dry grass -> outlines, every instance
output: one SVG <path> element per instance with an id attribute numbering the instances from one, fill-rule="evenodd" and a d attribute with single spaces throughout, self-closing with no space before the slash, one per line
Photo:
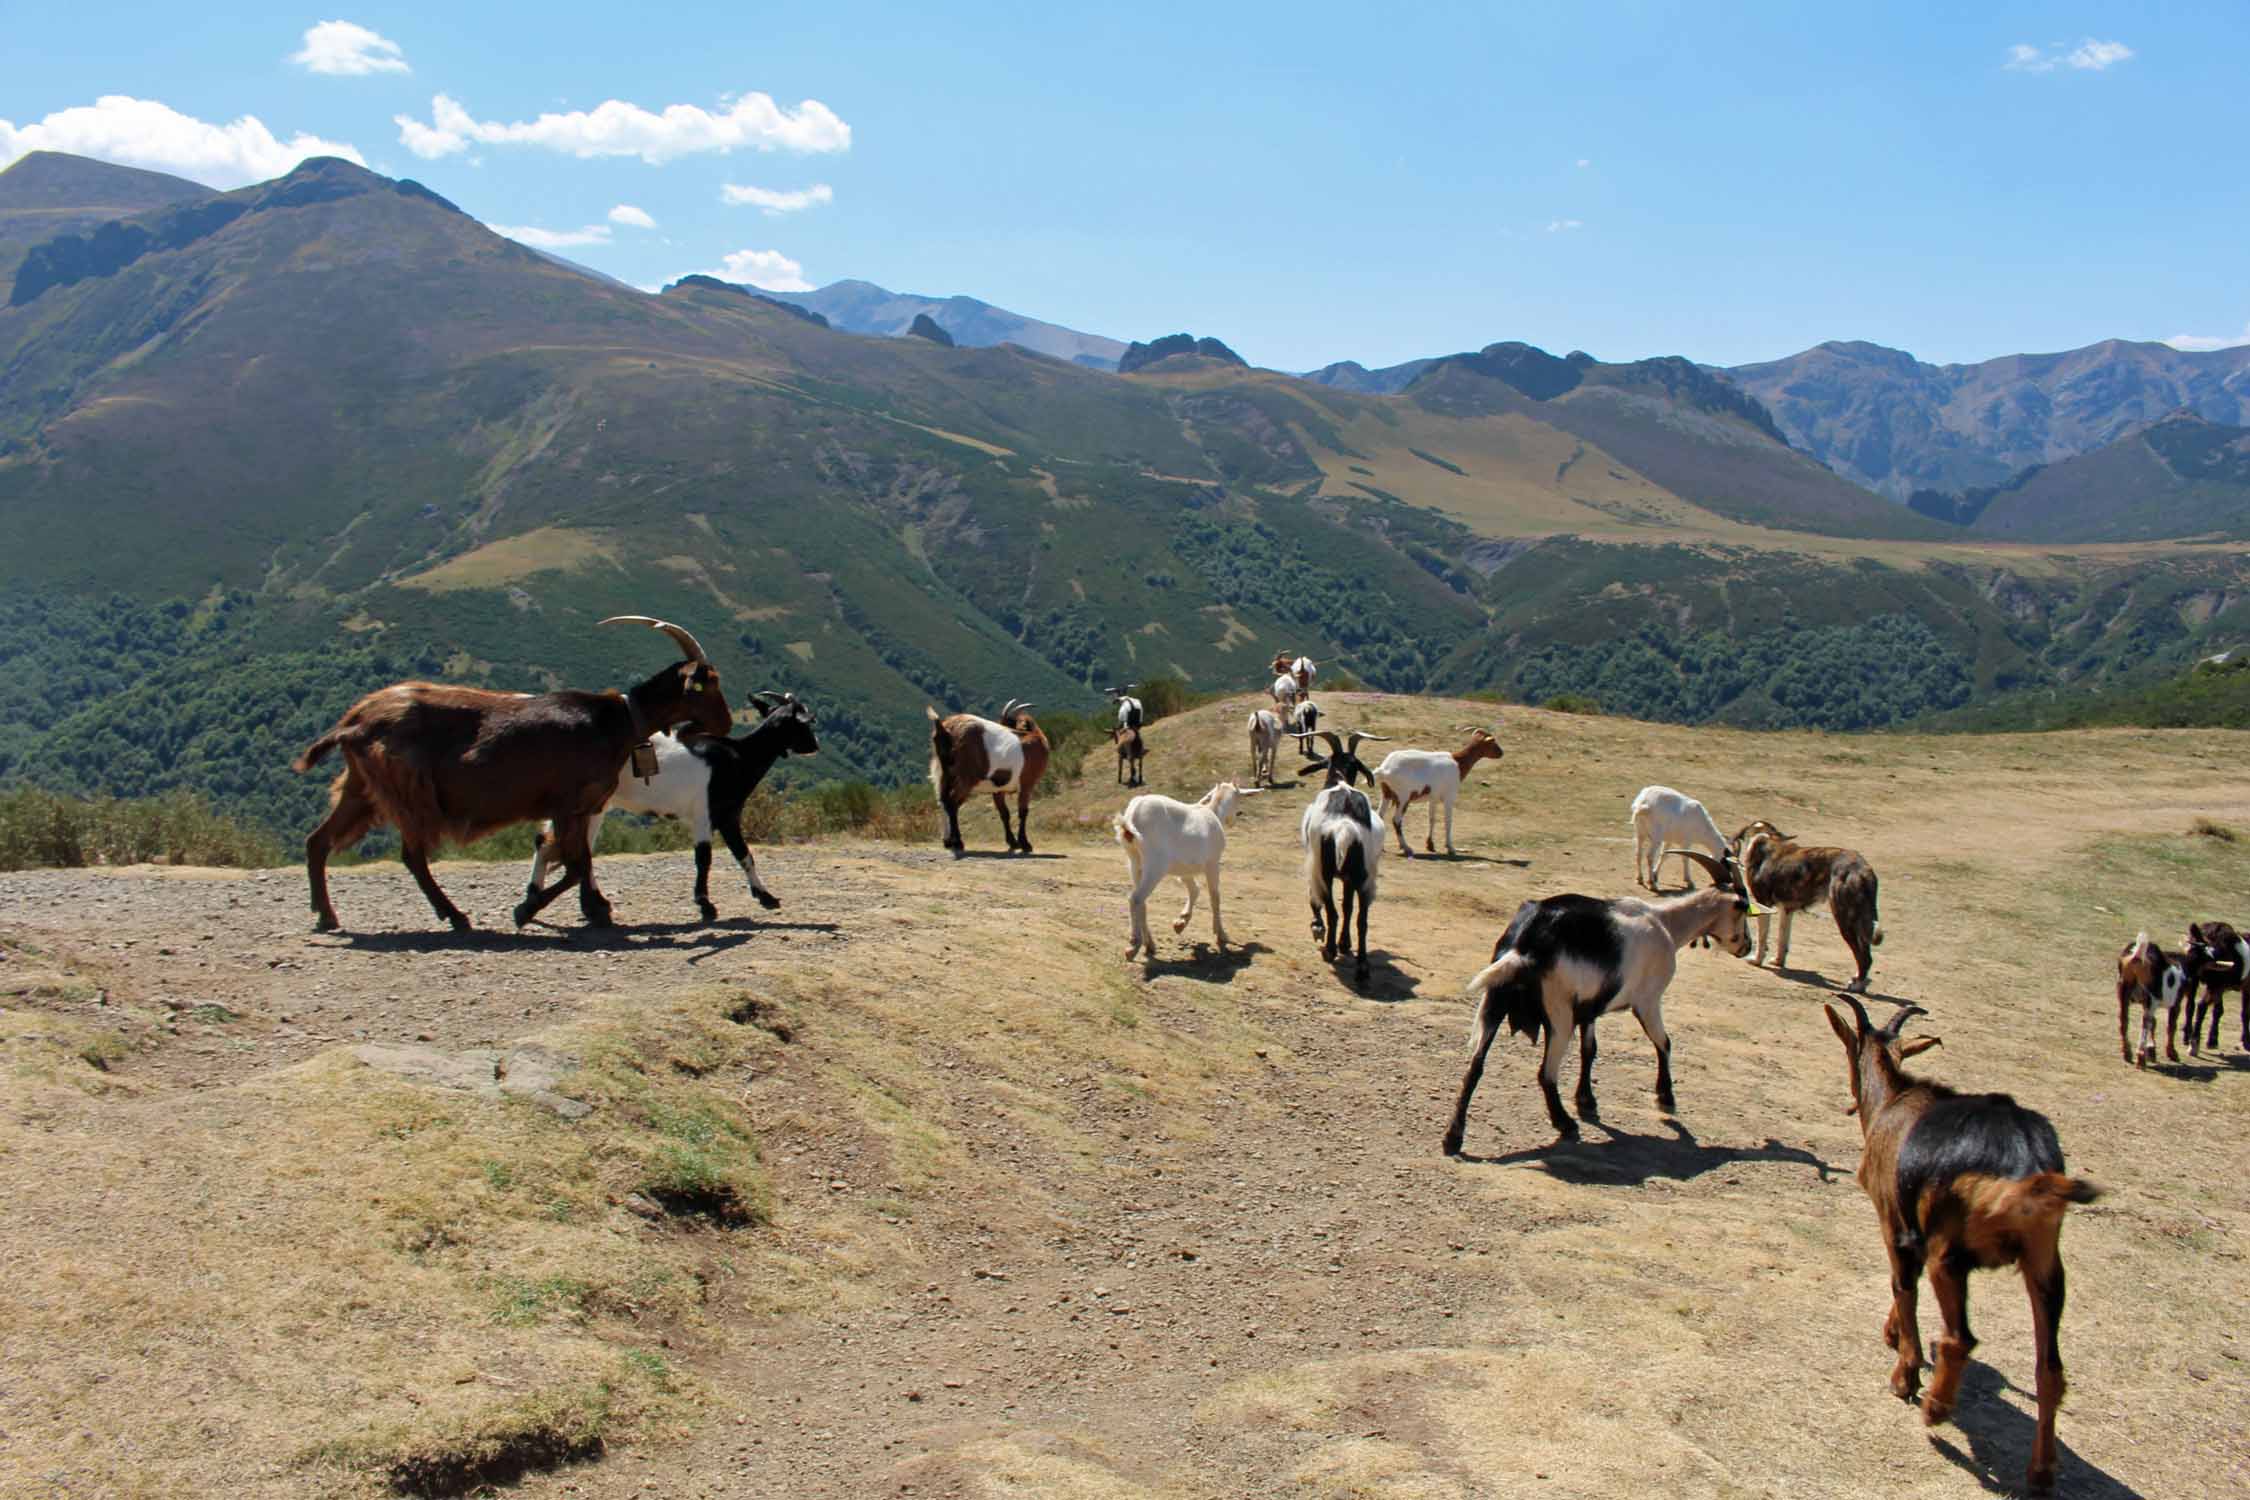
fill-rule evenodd
<path id="1" fill-rule="evenodd" d="M 400 586 L 434 592 L 493 588 L 543 572 L 584 570 L 599 563 L 615 563 L 615 551 L 609 543 L 589 532 L 557 527 L 542 527 L 473 549 L 426 571 L 394 580 Z"/>
<path id="2" fill-rule="evenodd" d="M 2017 1483 L 2028 1438 L 2029 1318 L 2012 1281 L 1987 1275 L 1971 1292 L 1982 1343 L 1957 1425 L 1928 1432 L 1884 1390 L 1884 1275 L 1836 1046 L 1817 1010 L 1848 959 L 1824 916 L 1800 921 L 1789 975 L 1691 952 L 1669 996 L 1681 1113 L 1652 1109 L 1648 1049 L 1627 1024 L 1604 1031 L 1601 1124 L 1578 1147 L 1551 1149 L 1523 1045 L 1499 1049 L 1470 1119 L 1470 1162 L 1438 1156 L 1467 1014 L 1456 990 L 1525 896 L 1629 887 L 1628 798 L 1657 779 L 1698 794 L 1729 827 L 1761 814 L 1866 851 L 1883 878 L 1877 993 L 1921 1002 L 1947 1045 L 1922 1066 L 1958 1086 L 2009 1091 L 2053 1116 L 2074 1168 L 2111 1191 L 2070 1223 L 2064 1493 L 2221 1494 L 2245 1471 L 2250 1346 L 2225 1312 L 2250 1228 L 2238 1150 L 2250 1117 L 2243 1055 L 2141 1073 L 2117 1062 L 2106 971 L 2123 936 L 2244 912 L 2250 851 L 2183 828 L 2242 817 L 2239 735 L 2128 730 L 1995 738 L 1756 736 L 1512 709 L 1499 716 L 1507 759 L 1474 772 L 1457 818 L 1458 861 L 1386 858 L 1372 924 L 1378 981 L 1359 997 L 1310 948 L 1294 837 L 1307 786 L 1252 800 L 1231 837 L 1224 899 L 1242 954 L 1212 955 L 1205 915 L 1153 965 L 1130 964 L 1105 756 L 1033 812 L 1039 860 L 966 859 L 855 839 L 775 854 L 791 920 L 835 933 L 720 927 L 709 947 L 612 949 L 610 992 L 568 999 L 544 1039 L 589 1061 L 570 1091 L 600 1106 L 575 1126 L 524 1103 L 439 1094 L 354 1065 L 349 1051 L 191 1094 L 138 1082 L 162 1027 L 105 1071 L 77 1061 L 39 985 L 107 982 L 54 946 L 0 1019 L 0 1062 L 37 1064 L 0 1129 L 0 1191 L 45 1208 L 0 1230 L 11 1356 L 43 1372 L 37 1404 L 1 1405 L 0 1483 L 61 1471 L 86 1492 L 182 1493 L 226 1473 L 241 1493 L 348 1492 L 598 1437 L 609 1459 L 523 1479 L 523 1494 L 862 1494 L 1465 1497 L 1497 1493 L 1979 1496 Z M 523 986 L 538 952 L 452 970 L 444 941 L 363 952 L 292 943 L 371 1007 L 405 982 Z M 1192 710 L 1148 730 L 1153 787 L 1184 797 L 1246 771 L 1245 699 Z M 623 1202 L 713 1150 L 753 1228 L 651 1225 Z M 1326 694 L 1334 720 L 1435 748 L 1490 705 Z M 983 808 L 963 816 L 973 851 L 999 842 Z"/>

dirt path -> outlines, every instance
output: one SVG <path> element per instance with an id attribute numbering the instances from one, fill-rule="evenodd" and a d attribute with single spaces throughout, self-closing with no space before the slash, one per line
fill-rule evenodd
<path id="1" fill-rule="evenodd" d="M 1691 952 L 1665 1005 L 1678 1044 L 1679 1114 L 1655 1111 L 1648 1050 L 1628 1024 L 1604 1033 L 1600 1121 L 1577 1146 L 1553 1146 L 1522 1044 L 1496 1049 L 1461 1163 L 1438 1155 L 1468 1013 L 1455 992 L 1524 895 L 1622 886 L 1624 798 L 1662 764 L 1724 808 L 1784 811 L 1867 847 L 1885 878 L 1877 991 L 1923 1002 L 1946 1041 L 1927 1071 L 1968 1087 L 2009 1089 L 2054 1116 L 2074 1166 L 2112 1191 L 2072 1221 L 2064 1494 L 2250 1494 L 2250 1335 L 2226 1315 L 2250 1230 L 2250 1054 L 2141 1073 L 2117 1063 L 2104 972 L 2121 925 L 2168 931 L 2184 909 L 2250 909 L 2240 855 L 2179 836 L 2190 814 L 2250 815 L 2227 740 L 1913 742 L 1753 739 L 1757 758 L 1711 736 L 1510 712 L 1508 768 L 1463 798 L 1460 861 L 1386 860 L 1372 991 L 1357 996 L 1309 949 L 1293 844 L 1302 791 L 1261 798 L 1238 826 L 1227 863 L 1232 955 L 1169 939 L 1152 971 L 1124 965 L 1120 859 L 1099 834 L 1108 789 L 1083 786 L 1041 809 L 1042 859 L 953 861 L 932 850 L 845 844 L 760 854 L 785 907 L 771 923 L 722 886 L 720 924 L 691 922 L 685 856 L 604 861 L 604 885 L 631 926 L 618 935 L 441 933 L 395 867 L 349 872 L 337 884 L 348 935 L 308 935 L 299 873 L 75 872 L 0 876 L 0 928 L 78 956 L 108 991 L 43 1004 L 164 1010 L 172 1037 L 116 1065 L 150 1093 L 223 1091 L 357 1040 L 493 1047 L 573 1014 L 589 996 L 723 981 L 787 1006 L 792 1043 L 740 1087 L 776 1194 L 775 1216 L 713 1282 L 715 1337 L 666 1346 L 696 1381 L 697 1421 L 521 1481 L 522 1494 L 1108 1496 L 1617 1494 L 1974 1496 L 2016 1485 L 2029 1444 L 2029 1321 L 2012 1279 L 1980 1277 L 1972 1294 L 1982 1343 L 1957 1424 L 1928 1433 L 1887 1394 L 1877 1329 L 1887 1294 L 1835 1046 L 1817 1012 L 1844 954 L 1823 914 L 1801 920 L 1790 974 Z M 1233 765 L 1232 734 L 1177 725 L 1164 773 L 1183 790 Z M 451 864 L 439 878 L 479 920 L 501 920 L 521 872 Z M 1364 707 L 1370 726 L 1437 739 L 1463 706 Z"/>

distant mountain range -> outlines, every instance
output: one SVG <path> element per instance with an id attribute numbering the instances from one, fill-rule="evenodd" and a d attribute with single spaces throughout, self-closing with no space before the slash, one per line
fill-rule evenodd
<path id="1" fill-rule="evenodd" d="M 15 161 L 0 177 L 0 286 L 11 281 L 24 254 L 34 244 L 175 203 L 216 196 L 216 191 L 185 179 L 51 151 L 34 151 Z"/>
<path id="2" fill-rule="evenodd" d="M 2136 429 L 2094 451 L 2024 470 L 2005 483 L 1952 496 L 1925 490 L 1910 498 L 1911 508 L 1994 538 L 2046 542 L 2138 540 L 2201 535 L 2250 536 L 2250 428 L 2214 423 L 2184 410 Z"/>
<path id="3" fill-rule="evenodd" d="M 1019 314 L 972 297 L 958 295 L 944 297 L 896 293 L 864 280 L 842 280 L 806 293 L 773 292 L 766 294 L 820 312 L 832 326 L 846 332 L 900 337 L 910 332 L 917 317 L 927 316 L 960 346 L 983 347 L 1011 344 L 1088 368 L 1113 372 L 1128 346 L 1125 341 L 1086 333 Z"/>

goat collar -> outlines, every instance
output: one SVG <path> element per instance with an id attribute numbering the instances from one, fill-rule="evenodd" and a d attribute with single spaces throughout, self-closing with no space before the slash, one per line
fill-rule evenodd
<path id="1" fill-rule="evenodd" d="M 631 721 L 633 741 L 636 746 L 647 744 L 653 735 L 647 717 L 633 696 L 633 689 L 628 688 L 620 693 L 628 709 Z"/>

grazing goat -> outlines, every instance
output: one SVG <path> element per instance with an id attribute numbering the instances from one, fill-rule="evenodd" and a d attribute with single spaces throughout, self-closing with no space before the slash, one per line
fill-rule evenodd
<path id="1" fill-rule="evenodd" d="M 1293 657 L 1287 652 L 1278 652 L 1271 666 L 1276 673 L 1288 676 L 1295 681 L 1300 696 L 1309 696 L 1317 667 L 1311 659 L 1300 654 Z"/>
<path id="2" fill-rule="evenodd" d="M 1311 931 L 1326 960 L 1333 962 L 1340 948 L 1352 952 L 1350 933 L 1355 901 L 1357 905 L 1357 943 L 1354 974 L 1355 986 L 1368 982 L 1367 928 L 1384 841 L 1381 825 L 1367 796 L 1354 787 L 1356 780 L 1374 775 L 1355 753 L 1360 742 L 1388 738 L 1354 732 L 1343 738 L 1333 731 L 1319 731 L 1332 753 L 1305 765 L 1299 775 L 1323 774 L 1326 782 L 1303 813 L 1300 830 L 1312 916 Z M 1334 887 L 1341 880 L 1344 900 L 1340 917 Z"/>
<path id="3" fill-rule="evenodd" d="M 1144 719 L 1143 702 L 1128 695 L 1137 684 L 1130 683 L 1107 691 L 1116 708 L 1116 724 L 1110 734 L 1118 756 L 1118 783 L 1131 787 L 1145 785 L 1142 770 L 1145 748 L 1140 732 Z"/>
<path id="4" fill-rule="evenodd" d="M 1404 816 L 1410 804 L 1427 799 L 1430 804 L 1424 851 L 1435 854 L 1434 836 L 1439 805 L 1444 806 L 1448 856 L 1456 853 L 1453 842 L 1453 817 L 1461 784 L 1471 767 L 1482 759 L 1500 759 L 1505 752 L 1490 732 L 1474 726 L 1461 725 L 1471 736 L 1466 746 L 1458 752 L 1403 750 L 1390 753 L 1375 769 L 1375 781 L 1380 789 L 1383 817 L 1397 832 L 1402 857 L 1413 857 L 1403 830 Z"/>
<path id="5" fill-rule="evenodd" d="M 1701 802 L 1669 787 L 1653 785 L 1644 787 L 1631 802 L 1631 825 L 1634 833 L 1636 884 L 1650 890 L 1660 889 L 1660 867 L 1666 857 L 1687 848 L 1702 849 L 1720 861 L 1732 856 L 1733 849 Z"/>
<path id="6" fill-rule="evenodd" d="M 1917 1318 L 1918 1284 L 1926 1268 L 1944 1321 L 1932 1384 L 1921 1406 L 1925 1423 L 1935 1425 L 1951 1417 L 1968 1356 L 1975 1346 L 1966 1308 L 1969 1272 L 2020 1263 L 2031 1306 L 2035 1345 L 2037 1427 L 2025 1483 L 2032 1494 L 2051 1490 L 2056 1467 L 2055 1416 L 2066 1387 L 2057 1338 L 2066 1286 L 2058 1239 L 2067 1205 L 2095 1201 L 2101 1190 L 2066 1174 L 2063 1154 L 2051 1122 L 2002 1094 L 1969 1095 L 1904 1073 L 1901 1062 L 1937 1039 L 1900 1040 L 1900 1028 L 1922 1008 L 1907 1004 L 1877 1030 L 1856 998 L 1847 996 L 1852 1022 L 1831 1006 L 1822 1007 L 1847 1053 L 1853 1105 L 1862 1125 L 1864 1148 L 1857 1178 L 1875 1208 L 1890 1264 L 1893 1299 L 1881 1336 L 1898 1354 L 1889 1384 L 1900 1400 L 1915 1400 L 1923 1353 Z"/>
<path id="7" fill-rule="evenodd" d="M 1230 781 L 1218 783 L 1195 804 L 1185 804 L 1155 793 L 1134 797 L 1113 821 L 1115 836 L 1126 852 L 1133 879 L 1129 897 L 1132 931 L 1126 956 L 1129 961 L 1138 952 L 1153 960 L 1156 952 L 1148 924 L 1147 901 L 1168 874 L 1177 877 L 1186 889 L 1187 901 L 1173 927 L 1175 934 L 1183 932 L 1194 910 L 1198 875 L 1208 888 L 1215 944 L 1223 952 L 1228 942 L 1222 919 L 1219 874 L 1228 825 L 1238 809 L 1240 798 L 1259 794 L 1256 788 L 1243 789 Z"/>
<path id="8" fill-rule="evenodd" d="M 2182 964 L 2170 959 L 2144 930 L 2120 951 L 2117 963 L 2118 1019 L 2122 1060 L 2144 1068 L 2155 1056 L 2155 1015 L 2159 1006 L 2164 1012 L 2167 1061 L 2178 1063 L 2175 1035 L 2183 1006 L 2191 997 L 2194 989 Z M 2136 1002 L 2143 1007 L 2138 1055 L 2129 1040 L 2128 1023 L 2130 1009 Z M 2188 1017 L 2192 1050 L 2196 1017 L 2190 1005 Z"/>
<path id="9" fill-rule="evenodd" d="M 1734 841 L 1747 892 L 1754 902 L 1779 914 L 1779 930 L 1773 968 L 1786 967 L 1794 913 L 1826 900 L 1839 931 L 1857 962 L 1857 975 L 1844 989 L 1857 994 L 1867 992 L 1874 948 L 1885 938 L 1878 916 L 1878 877 L 1859 852 L 1834 846 L 1804 847 L 1762 820 L 1746 826 Z M 1768 916 L 1760 911 L 1754 964 L 1764 964 L 1767 952 Z"/>
<path id="10" fill-rule="evenodd" d="M 2191 990 L 2199 985 L 2201 993 L 2191 1012 L 2188 1029 L 2191 1056 L 2199 1055 L 2202 1046 L 2218 1053 L 2224 990 L 2235 989 L 2242 1012 L 2241 1043 L 2243 1050 L 2250 1051 L 2250 943 L 2232 925 L 2222 922 L 2191 923 L 2183 962 Z M 2209 1015 L 2209 1040 L 2199 1043 L 2204 1016 Z"/>
<path id="11" fill-rule="evenodd" d="M 616 811 L 673 817 L 691 825 L 696 863 L 695 902 L 705 922 L 717 920 L 717 910 L 709 895 L 713 828 L 717 829 L 744 873 L 754 898 L 768 911 L 781 903 L 761 882 L 740 825 L 745 802 L 777 760 L 792 754 L 809 755 L 819 751 L 813 711 L 792 693 L 752 693 L 748 699 L 762 714 L 760 722 L 740 737 L 658 734 L 649 742 L 656 755 L 656 774 L 644 781 L 629 765 L 621 772 L 609 803 L 589 821 L 588 846 L 596 846 L 607 812 Z M 551 822 L 537 834 L 526 898 L 532 897 L 542 885 L 555 848 Z"/>
<path id="12" fill-rule="evenodd" d="M 1296 706 L 1289 718 L 1289 732 L 1298 739 L 1299 753 L 1309 758 L 1314 754 L 1311 742 L 1318 729 L 1321 711 L 1318 705 L 1306 698 Z"/>
<path id="13" fill-rule="evenodd" d="M 1033 705 L 1010 699 L 997 722 L 966 713 L 941 718 L 933 707 L 925 707 L 932 726 L 931 781 L 947 818 L 943 846 L 958 854 L 966 852 L 958 821 L 959 807 L 979 791 L 991 791 L 1010 851 L 1033 853 L 1027 830 L 1030 795 L 1048 765 L 1049 741 L 1027 710 Z M 1010 826 L 1006 802 L 1011 787 L 1017 795 L 1017 821 Z"/>
<path id="14" fill-rule="evenodd" d="M 1631 1009 L 1657 1052 L 1656 1099 L 1666 1112 L 1676 1107 L 1669 1059 L 1672 1046 L 1662 1020 L 1661 997 L 1676 971 L 1678 950 L 1701 939 L 1714 938 L 1739 957 L 1749 952 L 1749 901 L 1730 881 L 1726 867 L 1691 851 L 1714 874 L 1714 886 L 1656 902 L 1630 898 L 1607 900 L 1570 894 L 1523 902 L 1495 946 L 1493 962 L 1471 979 L 1466 992 L 1481 999 L 1472 1029 L 1472 1053 L 1442 1146 L 1447 1156 L 1460 1154 L 1470 1100 L 1480 1080 L 1489 1049 L 1503 1021 L 1516 1033 L 1545 1039 L 1539 1079 L 1552 1125 L 1564 1140 L 1578 1136 L 1578 1126 L 1563 1109 L 1559 1088 L 1563 1059 L 1574 1027 L 1579 1035 L 1581 1070 L 1574 1100 L 1581 1118 L 1599 1118 L 1590 1078 L 1596 1055 L 1595 1020 L 1619 1009 Z"/>
<path id="15" fill-rule="evenodd" d="M 519 927 L 573 884 L 579 887 L 582 913 L 588 925 L 610 926 L 612 909 L 593 881 L 590 824 L 612 793 L 632 751 L 656 732 L 683 723 L 723 736 L 732 724 L 717 670 L 685 628 L 645 616 L 618 616 L 600 623 L 644 623 L 670 634 L 687 656 L 624 692 L 565 691 L 534 695 L 419 682 L 398 683 L 363 696 L 293 763 L 302 773 L 339 748 L 346 765 L 331 787 L 331 812 L 306 840 L 307 872 L 317 930 L 332 931 L 340 925 L 329 896 L 325 869 L 332 849 L 352 846 L 373 827 L 387 823 L 400 832 L 403 861 L 437 915 L 462 932 L 472 925 L 436 884 L 427 861 L 446 841 L 465 843 L 518 822 L 553 819 L 565 877 L 551 889 L 530 891 L 512 914 Z"/>
<path id="16" fill-rule="evenodd" d="M 1253 785 L 1271 784 L 1274 778 L 1276 757 L 1284 735 L 1283 721 L 1272 710 L 1260 709 L 1251 713 L 1248 724 Z"/>

